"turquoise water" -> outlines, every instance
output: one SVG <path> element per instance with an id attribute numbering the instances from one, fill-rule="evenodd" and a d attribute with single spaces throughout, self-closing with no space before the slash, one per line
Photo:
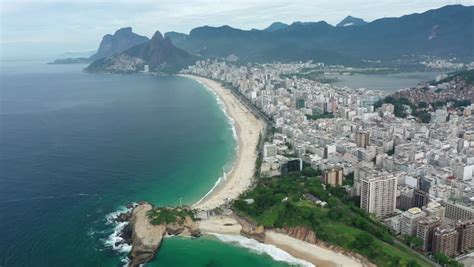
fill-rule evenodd
<path id="1" fill-rule="evenodd" d="M 204 237 L 199 239 L 177 238 L 170 238 L 165 241 L 157 256 L 158 260 L 148 265 L 154 267 L 183 266 L 198 266 L 213 267 L 222 266 L 231 267 L 254 266 L 276 266 L 289 266 L 282 262 L 278 262 L 274 261 L 268 256 L 250 253 L 247 249 L 226 244 L 223 247 L 223 243 L 210 237 Z M 183 255 L 178 257 L 176 255 Z"/>
<path id="2" fill-rule="evenodd" d="M 83 73 L 81 65 L 52 65 L 25 62 L 1 64 L 0 89 L 0 227 L 3 231 L 0 240 L 0 266 L 121 266 L 126 252 L 114 249 L 111 237 L 117 226 L 110 222 L 110 215 L 129 203 L 144 200 L 160 205 L 177 205 L 181 196 L 184 203 L 190 204 L 198 200 L 210 189 L 221 174 L 223 165 L 228 169 L 235 155 L 235 145 L 231 125 L 212 94 L 195 81 L 179 77 L 158 77 L 150 75 L 95 75 Z M 281 266 L 267 256 L 258 255 L 240 247 L 210 239 L 187 240 L 168 238 L 158 256 L 164 260 L 155 266 L 239 266 Z"/>

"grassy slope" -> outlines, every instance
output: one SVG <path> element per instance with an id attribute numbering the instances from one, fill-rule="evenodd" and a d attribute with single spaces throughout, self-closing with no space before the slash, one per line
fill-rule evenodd
<path id="1" fill-rule="evenodd" d="M 262 178 L 254 189 L 241 196 L 234 204 L 234 208 L 239 214 L 249 217 L 257 223 L 269 228 L 305 226 L 313 230 L 319 238 L 327 242 L 361 254 L 380 266 L 430 266 L 430 264 L 410 251 L 394 243 L 392 237 L 387 228 L 371 218 L 352 201 L 345 196 L 344 188 L 331 188 L 324 190 L 317 178 L 304 179 L 297 175 L 285 177 L 275 178 Z M 327 202 L 329 206 L 324 208 L 317 206 L 303 197 L 303 193 L 310 193 Z M 361 238 L 369 239 L 367 246 L 357 247 Z M 246 204 L 243 199 L 251 198 L 256 201 L 252 204 Z M 281 202 L 285 197 L 289 197 L 287 202 Z"/>

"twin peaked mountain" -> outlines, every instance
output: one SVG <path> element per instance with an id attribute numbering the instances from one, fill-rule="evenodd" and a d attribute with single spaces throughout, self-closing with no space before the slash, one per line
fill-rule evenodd
<path id="1" fill-rule="evenodd" d="M 88 71 L 115 72 L 137 72 L 148 64 L 150 71 L 167 72 L 175 72 L 199 59 L 237 57 L 241 63 L 279 61 L 283 62 L 312 60 L 329 64 L 340 64 L 348 66 L 361 66 L 370 62 L 382 62 L 386 64 L 400 64 L 400 59 L 413 58 L 419 59 L 424 56 L 432 56 L 444 58 L 456 58 L 466 61 L 474 61 L 474 25 L 473 20 L 474 6 L 450 5 L 441 8 L 395 18 L 383 18 L 368 23 L 362 20 L 349 16 L 337 26 L 333 26 L 323 21 L 315 22 L 295 22 L 291 24 L 275 23 L 265 30 L 242 30 L 227 26 L 217 27 L 202 26 L 194 29 L 188 34 L 170 32 L 165 34 L 165 39 L 158 31 L 150 41 L 142 36 L 131 41 L 122 41 L 122 36 L 136 35 L 128 27 L 125 35 L 116 33 L 107 39 L 112 40 L 110 44 L 104 44 L 104 49 L 99 49 L 97 55 L 106 57 L 97 60 L 88 67 Z M 113 53 L 106 53 L 108 48 Z M 141 44 L 133 44 L 136 40 Z"/>
<path id="2" fill-rule="evenodd" d="M 174 73 L 185 67 L 194 63 L 199 58 L 173 45 L 169 37 L 164 38 L 158 30 L 151 39 L 133 33 L 130 28 L 125 28 L 129 33 L 127 37 L 116 35 L 124 29 L 118 31 L 110 38 L 104 37 L 98 51 L 94 56 L 98 59 L 89 65 L 85 70 L 91 72 L 122 73 L 131 73 L 141 71 L 147 65 L 150 71 L 170 73 Z M 108 42 L 112 39 L 114 41 Z"/>

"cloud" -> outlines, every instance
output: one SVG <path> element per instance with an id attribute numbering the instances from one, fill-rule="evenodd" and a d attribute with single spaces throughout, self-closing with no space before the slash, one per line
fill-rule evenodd
<path id="1" fill-rule="evenodd" d="M 158 29 L 162 32 L 175 31 L 188 33 L 193 28 L 205 25 L 216 26 L 227 25 L 244 29 L 263 28 L 276 21 L 290 23 L 294 21 L 317 21 L 324 20 L 332 24 L 336 24 L 346 16 L 351 15 L 364 18 L 369 21 L 382 17 L 399 16 L 416 12 L 421 12 L 448 4 L 450 0 L 412 0 L 408 1 L 392 0 L 348 0 L 344 1 L 324 0 L 265 0 L 261 1 L 247 0 L 139 0 L 132 1 L 120 0 L 83 0 L 79 1 L 63 0 L 46 1 L 36 0 L 0 0 L 0 44 L 29 43 L 33 44 L 44 43 L 64 44 L 70 50 L 86 50 L 95 49 L 103 36 L 108 33 L 112 33 L 120 27 L 132 26 L 137 33 L 150 36 Z M 457 1 L 466 5 L 473 5 L 474 0 Z"/>

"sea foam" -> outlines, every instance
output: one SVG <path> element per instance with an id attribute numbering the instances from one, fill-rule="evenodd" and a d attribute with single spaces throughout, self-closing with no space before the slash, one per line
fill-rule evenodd
<path id="1" fill-rule="evenodd" d="M 313 264 L 304 260 L 296 258 L 292 256 L 286 252 L 272 245 L 266 244 L 261 243 L 256 240 L 237 235 L 232 235 L 212 234 L 215 236 L 222 242 L 231 243 L 249 249 L 249 250 L 258 254 L 265 254 L 269 256 L 273 259 L 277 261 L 287 262 L 292 265 L 303 266 L 307 267 L 311 266 L 314 267 Z"/>
<path id="2" fill-rule="evenodd" d="M 236 155 L 239 151 L 239 145 L 236 127 L 235 126 L 235 120 L 228 114 L 226 105 L 225 104 L 218 94 L 208 86 L 199 80 L 195 79 L 192 80 L 194 80 L 200 84 L 208 91 L 213 94 L 215 98 L 217 103 L 221 110 L 227 118 L 232 132 L 233 137 L 236 142 L 236 145 L 235 147 Z M 217 180 L 211 189 L 198 201 L 193 205 L 198 205 L 214 191 L 222 181 L 223 177 L 222 176 L 217 179 Z M 234 168 L 235 162 L 234 162 L 231 167 L 230 171 L 226 171 L 226 176 L 229 176 L 232 172 Z"/>
<path id="3" fill-rule="evenodd" d="M 111 213 L 107 214 L 105 218 L 107 225 L 113 225 L 113 229 L 111 234 L 106 238 L 103 241 L 104 246 L 113 250 L 121 254 L 122 254 L 121 260 L 124 264 L 124 266 L 128 266 L 128 259 L 127 254 L 131 251 L 132 247 L 131 245 L 122 242 L 123 238 L 120 236 L 125 227 L 130 223 L 126 222 L 117 222 L 116 220 L 120 214 L 130 212 L 132 208 L 128 208 L 123 206 L 117 210 Z M 135 202 L 132 206 L 136 206 Z"/>

